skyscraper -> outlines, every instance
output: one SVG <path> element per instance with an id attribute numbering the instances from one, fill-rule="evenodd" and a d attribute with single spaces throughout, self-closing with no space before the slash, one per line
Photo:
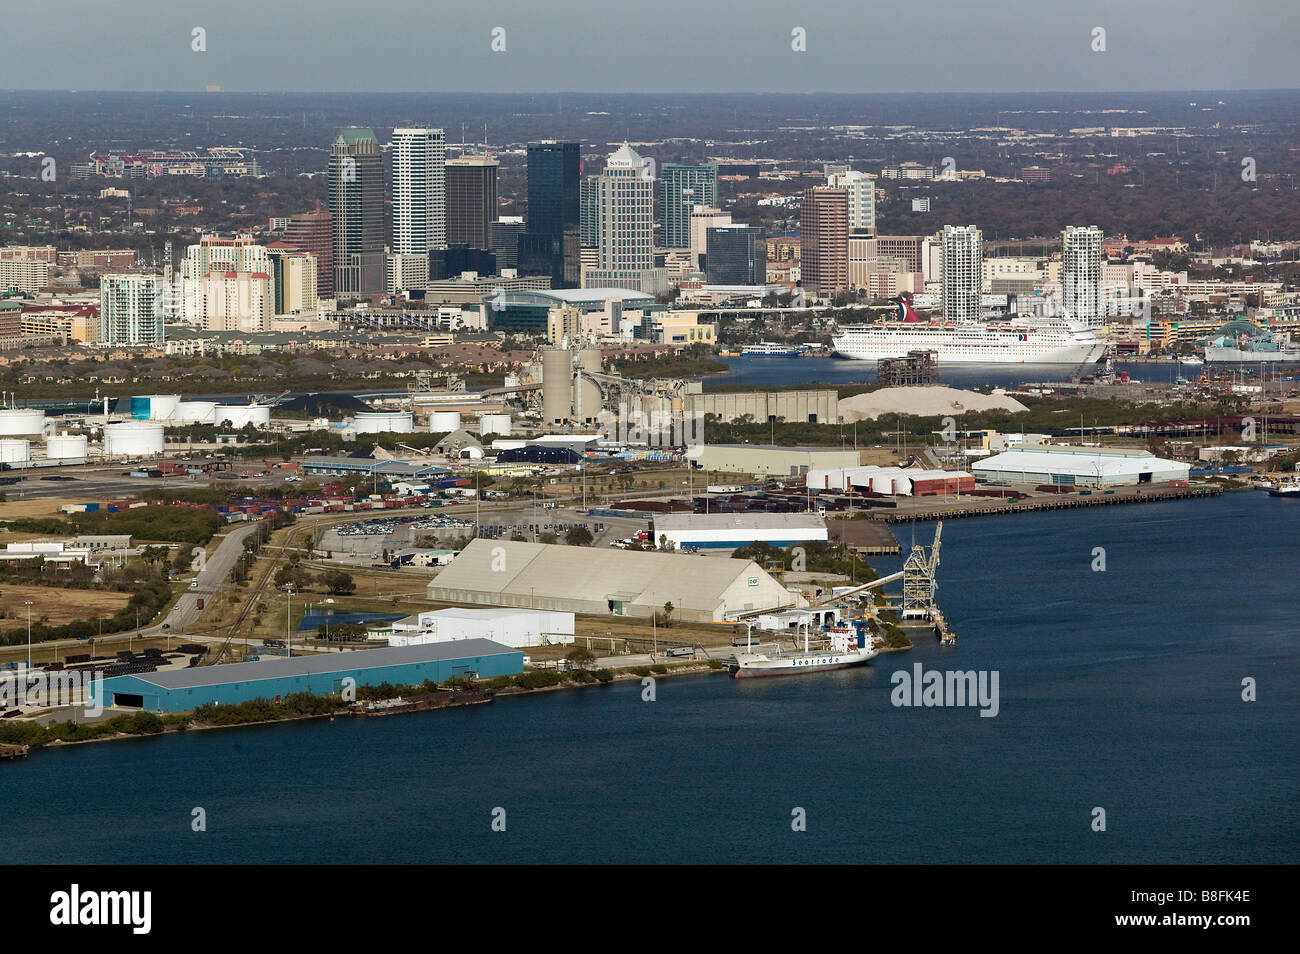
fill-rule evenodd
<path id="1" fill-rule="evenodd" d="M 1068 316 L 1077 321 L 1095 326 L 1105 323 L 1101 293 L 1101 262 L 1104 234 L 1101 228 L 1094 226 L 1070 226 L 1062 231 L 1062 276 L 1063 304 Z"/>
<path id="2" fill-rule="evenodd" d="M 446 185 L 445 180 L 445 140 L 443 130 L 427 128 L 398 128 L 394 130 L 390 151 L 392 166 L 392 253 L 398 255 L 423 255 L 447 244 Z"/>
<path id="3" fill-rule="evenodd" d="M 848 225 L 850 233 L 875 233 L 875 180 L 862 172 L 850 169 L 843 171 L 836 171 L 828 174 L 828 186 L 845 189 L 849 193 L 848 214 Z"/>
<path id="4" fill-rule="evenodd" d="M 706 271 L 708 283 L 720 285 L 760 285 L 766 282 L 766 239 L 762 229 L 745 225 L 727 225 L 708 229 L 706 235 Z"/>
<path id="5" fill-rule="evenodd" d="M 689 165 L 669 163 L 662 167 L 662 202 L 663 246 L 669 249 L 688 249 L 690 245 L 690 219 L 693 207 L 698 205 L 717 206 L 718 170 L 716 164 Z"/>
<path id="6" fill-rule="evenodd" d="M 522 216 L 502 216 L 491 224 L 491 249 L 496 257 L 497 269 L 517 269 L 519 242 L 525 231 L 525 226 Z"/>
<path id="7" fill-rule="evenodd" d="M 347 127 L 341 130 L 331 146 L 328 175 L 329 203 L 333 235 L 334 295 L 361 297 L 382 293 L 385 285 L 383 162 L 379 145 L 372 129 L 358 127 Z"/>
<path id="8" fill-rule="evenodd" d="M 108 345 L 161 346 L 164 342 L 164 331 L 161 280 L 158 276 L 142 274 L 102 275 L 100 285 L 100 342 Z"/>
<path id="9" fill-rule="evenodd" d="M 332 222 L 329 212 L 322 210 L 318 200 L 314 210 L 291 217 L 283 237 L 283 244 L 313 255 L 316 260 L 316 295 L 320 298 L 332 298 L 334 294 L 334 268 Z"/>
<path id="10" fill-rule="evenodd" d="M 598 235 L 596 267 L 588 271 L 586 285 L 605 285 L 656 293 L 667 285 L 662 270 L 655 270 L 653 231 L 653 179 L 649 178 L 641 156 L 625 142 L 620 148 L 609 156 L 604 170 L 596 180 L 596 211 Z"/>
<path id="11" fill-rule="evenodd" d="M 972 322 L 981 319 L 982 265 L 982 232 L 975 226 L 953 226 L 945 225 L 943 231 L 943 306 L 945 322 Z"/>
<path id="12" fill-rule="evenodd" d="M 597 187 L 598 181 L 596 176 L 584 176 L 580 181 L 580 235 L 582 248 L 596 248 L 599 242 Z"/>
<path id="13" fill-rule="evenodd" d="M 804 191 L 800 216 L 801 273 L 803 289 L 814 297 L 829 298 L 848 292 L 848 191 L 840 188 L 815 187 Z"/>
<path id="14" fill-rule="evenodd" d="M 486 250 L 492 247 L 492 223 L 496 220 L 498 199 L 497 187 L 499 162 L 488 156 L 467 156 L 446 162 L 446 211 L 447 221 L 446 244 Z"/>
<path id="15" fill-rule="evenodd" d="M 526 230 L 519 243 L 519 268 L 523 274 L 550 275 L 553 288 L 576 287 L 579 281 L 580 245 L 580 185 L 581 165 L 579 143 L 531 142 L 527 148 L 528 206 Z"/>

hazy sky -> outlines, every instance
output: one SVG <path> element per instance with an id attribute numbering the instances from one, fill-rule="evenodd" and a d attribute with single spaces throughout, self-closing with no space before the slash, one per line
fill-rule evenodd
<path id="1" fill-rule="evenodd" d="M 603 0 L 227 0 L 217 4 L 189 0 L 3 0 L 0 23 L 0 89 L 200 90 L 212 84 L 229 91 L 388 91 L 809 92 L 1194 90 L 1300 87 L 1300 0 L 890 0 Z M 792 29 L 806 29 L 806 52 L 791 51 Z M 206 53 L 191 50 L 193 28 L 206 29 Z M 492 52 L 492 30 L 505 28 L 505 52 Z M 1106 52 L 1092 51 L 1095 27 L 1105 28 Z"/>

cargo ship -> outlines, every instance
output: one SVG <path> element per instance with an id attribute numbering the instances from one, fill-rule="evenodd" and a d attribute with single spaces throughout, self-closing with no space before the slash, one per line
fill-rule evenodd
<path id="1" fill-rule="evenodd" d="M 1280 481 L 1273 487 L 1268 490 L 1270 496 L 1294 499 L 1300 499 L 1300 479 L 1293 479 Z"/>
<path id="2" fill-rule="evenodd" d="M 829 646 L 824 649 L 810 650 L 807 629 L 804 638 L 804 651 L 772 653 L 737 652 L 729 664 L 729 673 L 734 678 L 745 678 L 792 675 L 862 666 L 879 654 L 873 639 L 863 623 L 855 626 L 843 625 L 828 628 Z"/>

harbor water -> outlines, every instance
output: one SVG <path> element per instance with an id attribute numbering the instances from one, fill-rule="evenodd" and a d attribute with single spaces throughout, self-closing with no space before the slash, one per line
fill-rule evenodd
<path id="1" fill-rule="evenodd" d="M 490 705 L 381 719 L 337 718 L 48 749 L 0 767 L 0 802 L 14 832 L 1 849 L 7 863 L 847 862 L 852 863 L 1295 863 L 1300 840 L 1294 805 L 1300 790 L 1300 750 L 1294 717 L 1300 697 L 1295 581 L 1300 571 L 1300 505 L 1243 491 L 1212 499 L 963 520 L 944 526 L 939 601 L 959 639 L 951 648 L 921 636 L 912 652 L 878 656 L 869 667 L 783 679 L 734 680 L 714 675 L 659 679 L 651 702 L 637 682 L 499 700 Z M 997 672 L 999 713 L 988 719 L 971 707 L 898 707 L 891 703 L 891 675 L 919 664 L 925 669 Z M 933 526 L 898 527 L 903 548 L 932 539 Z M 1244 679 L 1255 680 L 1258 701 L 1242 701 Z M 194 809 L 206 814 L 206 831 L 191 830 Z M 504 809 L 505 831 L 493 831 L 494 809 Z M 1097 808 L 1105 811 L 1106 831 L 1093 831 Z M 791 827 L 797 809 L 806 813 L 806 831 Z M 893 557 L 877 565 L 885 573 L 900 565 Z"/>

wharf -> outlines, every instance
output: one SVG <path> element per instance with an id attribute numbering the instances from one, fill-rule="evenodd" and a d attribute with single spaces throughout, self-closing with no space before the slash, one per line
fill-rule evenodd
<path id="1" fill-rule="evenodd" d="M 1095 490 L 1085 496 L 1077 493 L 1056 495 L 1044 494 L 1017 499 L 989 497 L 974 497 L 945 500 L 931 498 L 909 501 L 896 509 L 870 512 L 870 520 L 882 523 L 893 523 L 952 519 L 988 515 L 1045 511 L 1211 497 L 1222 495 L 1223 489 L 1216 487 L 1187 487 L 1183 488 L 1143 487 L 1139 489 L 1123 487 L 1110 492 Z"/>
<path id="2" fill-rule="evenodd" d="M 834 517 L 827 520 L 829 535 L 831 539 L 849 547 L 861 555 L 892 555 L 901 553 L 899 541 L 887 524 L 879 519 L 851 519 Z"/>
<path id="3" fill-rule="evenodd" d="M 14 759 L 28 756 L 29 746 L 24 744 L 0 744 L 0 759 Z"/>

